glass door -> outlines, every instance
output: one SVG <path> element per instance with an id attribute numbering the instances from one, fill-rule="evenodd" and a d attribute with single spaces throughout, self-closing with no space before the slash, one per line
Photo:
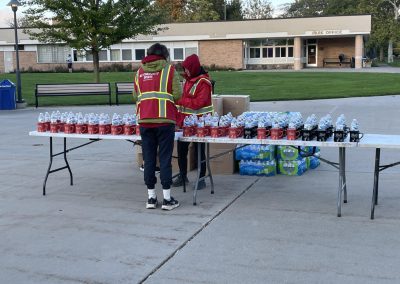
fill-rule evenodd
<path id="1" fill-rule="evenodd" d="M 307 67 L 317 67 L 317 45 L 315 44 L 308 44 L 307 47 Z"/>

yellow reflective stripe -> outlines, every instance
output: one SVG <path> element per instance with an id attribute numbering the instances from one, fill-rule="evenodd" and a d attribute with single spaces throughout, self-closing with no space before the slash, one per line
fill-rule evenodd
<path id="1" fill-rule="evenodd" d="M 167 105 L 166 101 L 168 100 L 165 99 L 159 99 L 159 117 L 167 117 Z"/>
<path id="2" fill-rule="evenodd" d="M 139 103 L 141 100 L 150 99 L 164 99 L 169 101 L 174 102 L 173 97 L 172 95 L 167 93 L 151 92 L 144 92 L 146 93 L 142 93 L 138 98 Z"/>
<path id="3" fill-rule="evenodd" d="M 205 107 L 195 110 L 185 107 L 180 106 L 180 111 L 178 107 L 178 109 L 181 113 L 188 114 L 194 114 L 199 115 L 209 113 L 214 111 L 214 109 L 212 105 L 210 106 Z"/>
<path id="4" fill-rule="evenodd" d="M 200 78 L 192 87 L 190 91 L 189 90 L 189 94 L 193 96 L 194 95 L 198 85 L 201 81 L 201 80 L 205 80 L 209 82 L 210 85 L 211 83 L 211 81 L 205 78 Z"/>
<path id="5" fill-rule="evenodd" d="M 135 82 L 137 87 L 138 93 L 138 98 L 141 94 L 141 90 L 140 89 L 139 82 L 138 78 L 139 70 L 138 70 L 135 77 Z"/>
<path id="6" fill-rule="evenodd" d="M 167 92 L 168 82 L 169 75 L 170 73 L 171 65 L 167 64 L 163 69 L 161 73 L 160 86 L 160 92 Z"/>

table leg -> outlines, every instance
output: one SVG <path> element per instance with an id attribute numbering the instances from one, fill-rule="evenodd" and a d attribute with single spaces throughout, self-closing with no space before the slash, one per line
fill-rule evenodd
<path id="1" fill-rule="evenodd" d="M 73 183 L 73 177 L 71 169 L 67 160 L 67 156 L 66 155 L 67 151 L 66 146 L 66 139 L 64 136 L 64 149 L 63 153 L 64 159 L 65 162 L 70 175 L 70 184 L 72 187 Z"/>
<path id="2" fill-rule="evenodd" d="M 210 179 L 211 187 L 211 194 L 214 194 L 214 187 L 212 174 L 210 164 L 210 150 L 209 143 L 205 143 L 206 151 L 206 163 L 207 167 L 208 175 Z"/>
<path id="3" fill-rule="evenodd" d="M 201 158 L 201 143 L 197 143 L 197 149 L 198 147 L 197 156 L 197 176 L 193 193 L 193 205 L 194 205 L 198 204 L 196 203 L 197 191 L 200 178 L 201 166 L 202 163 Z"/>
<path id="4" fill-rule="evenodd" d="M 340 217 L 341 217 L 341 211 L 342 195 L 342 191 L 344 191 L 345 184 L 344 183 L 344 156 L 343 147 L 339 147 L 339 184 L 338 188 L 337 207 L 337 216 Z"/>
<path id="5" fill-rule="evenodd" d="M 53 140 L 51 136 L 50 139 L 50 143 L 49 141 L 50 149 L 50 159 L 49 164 L 46 175 L 44 180 L 43 187 L 43 194 L 45 197 L 46 193 L 46 185 L 48 177 L 50 173 L 51 168 L 53 160 Z"/>
<path id="6" fill-rule="evenodd" d="M 342 153 L 343 159 L 343 177 L 342 177 L 344 184 L 343 191 L 344 189 L 344 198 L 343 202 L 346 203 L 347 203 L 347 190 L 346 173 L 346 148 L 343 147 Z"/>
<path id="7" fill-rule="evenodd" d="M 374 219 L 374 213 L 375 207 L 378 203 L 378 191 L 379 181 L 380 153 L 380 148 L 376 148 L 375 162 L 374 177 L 373 192 L 371 204 L 371 210 L 370 219 Z"/>

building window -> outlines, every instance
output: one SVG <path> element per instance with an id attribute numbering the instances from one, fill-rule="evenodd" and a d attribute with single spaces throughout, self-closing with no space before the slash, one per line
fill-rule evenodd
<path id="1" fill-rule="evenodd" d="M 196 54 L 197 56 L 197 48 L 195 47 L 193 48 L 185 48 L 185 56 L 187 57 L 193 54 Z"/>
<path id="2" fill-rule="evenodd" d="M 184 58 L 184 53 L 183 55 L 184 51 L 183 48 L 174 48 L 174 60 L 183 60 Z"/>
<path id="3" fill-rule="evenodd" d="M 273 56 L 273 48 L 271 47 L 267 48 L 263 48 L 263 52 L 262 57 L 265 58 L 272 58 Z"/>
<path id="4" fill-rule="evenodd" d="M 18 50 L 20 51 L 24 51 L 25 49 L 25 45 L 18 45 Z M 15 44 L 14 46 L 14 52 L 15 50 Z"/>
<path id="5" fill-rule="evenodd" d="M 288 57 L 293 57 L 293 47 L 288 47 Z"/>
<path id="6" fill-rule="evenodd" d="M 260 48 L 250 48 L 250 58 L 260 58 Z"/>
<path id="7" fill-rule="evenodd" d="M 48 45 L 38 45 L 37 48 L 38 63 L 65 63 L 67 57 L 71 52 L 70 48 L 66 46 Z"/>
<path id="8" fill-rule="evenodd" d="M 286 57 L 286 47 L 276 47 L 275 50 L 275 57 Z"/>
<path id="9" fill-rule="evenodd" d="M 86 54 L 86 61 L 93 61 L 93 56 L 91 52 L 89 51 L 87 51 Z"/>
<path id="10" fill-rule="evenodd" d="M 110 60 L 113 61 L 120 61 L 121 59 L 121 53 L 119 49 L 113 49 L 115 50 L 110 50 Z"/>
<path id="11" fill-rule="evenodd" d="M 132 50 L 128 49 L 123 49 L 122 52 L 122 60 L 132 60 Z"/>
<path id="12" fill-rule="evenodd" d="M 75 62 L 84 61 L 85 57 L 85 54 L 83 50 L 74 50 L 73 53 L 73 61 Z"/>
<path id="13" fill-rule="evenodd" d="M 145 49 L 136 49 L 135 52 L 135 60 L 139 61 L 143 59 L 145 56 Z"/>
<path id="14" fill-rule="evenodd" d="M 108 61 L 107 50 L 100 50 L 99 53 L 99 61 Z"/>

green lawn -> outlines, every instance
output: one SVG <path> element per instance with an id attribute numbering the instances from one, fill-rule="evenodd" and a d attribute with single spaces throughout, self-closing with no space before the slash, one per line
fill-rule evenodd
<path id="1" fill-rule="evenodd" d="M 221 71 L 217 72 L 210 72 L 211 77 L 216 81 L 215 94 L 245 94 L 250 95 L 252 101 L 282 100 L 315 99 L 366 96 L 376 96 L 400 94 L 400 74 L 368 73 L 294 72 L 238 72 Z M 23 97 L 30 105 L 34 105 L 34 89 L 36 83 L 64 83 L 93 82 L 93 73 L 21 73 Z M 42 98 L 38 100 L 40 105 L 69 105 L 92 104 L 107 104 L 108 100 L 106 96 Z M 126 72 L 101 73 L 101 82 L 110 82 L 113 88 L 115 82 L 132 81 L 134 73 Z M 15 74 L 0 74 L 0 80 L 7 79 L 15 82 Z M 121 103 L 132 103 L 131 96 L 121 96 Z M 115 96 L 113 91 L 113 102 L 115 102 Z"/>

